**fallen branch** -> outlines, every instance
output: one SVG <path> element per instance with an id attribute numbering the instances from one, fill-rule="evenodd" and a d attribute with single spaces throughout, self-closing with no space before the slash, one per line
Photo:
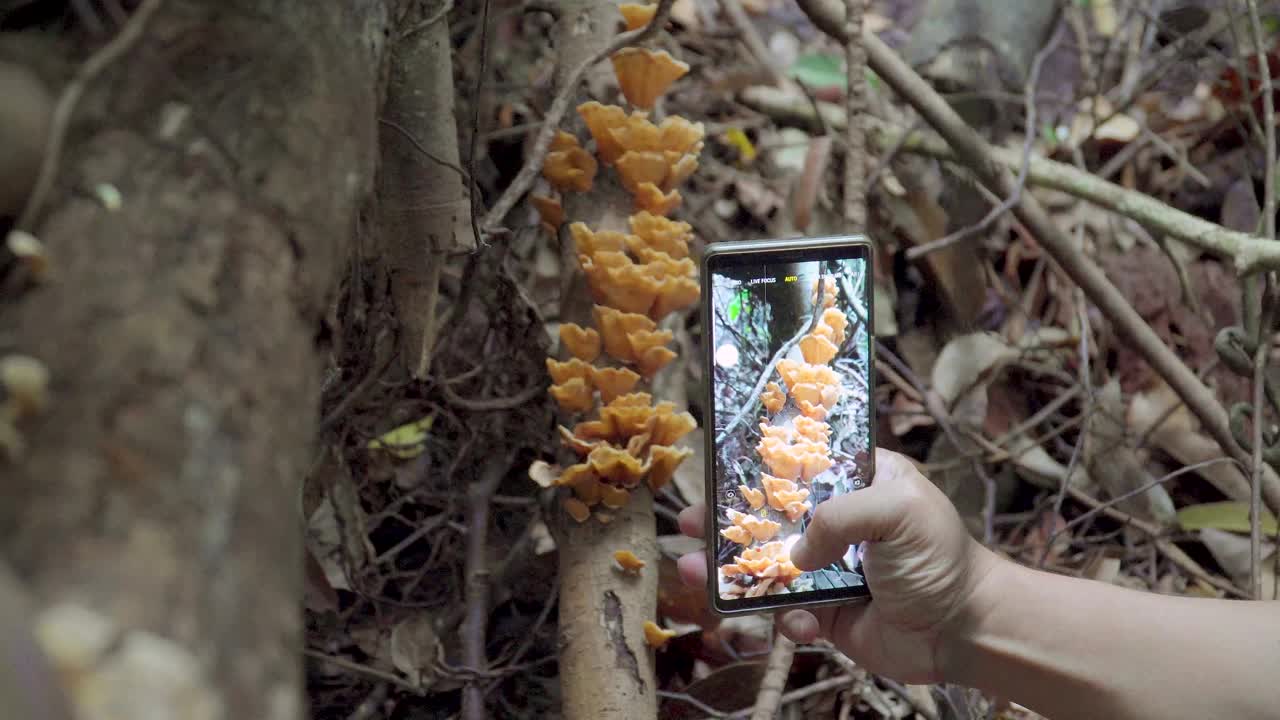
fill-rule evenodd
<path id="1" fill-rule="evenodd" d="M 789 676 L 796 646 L 793 641 L 778 633 L 769 655 L 766 667 L 751 715 L 751 720 L 772 720 L 776 714 Z"/>
<path id="2" fill-rule="evenodd" d="M 1241 275 L 1280 268 L 1280 244 L 1272 244 L 1257 236 L 1228 229 L 1170 206 L 1146 194 L 1127 189 L 1072 166 L 1033 154 L 1029 156 L 1028 184 L 1061 191 L 1135 220 L 1145 226 L 1232 262 L 1236 271 Z M 941 138 L 924 133 L 911 133 L 877 118 L 867 117 L 866 123 L 872 145 L 881 151 L 896 149 L 950 161 L 960 161 L 955 151 Z M 757 86 L 744 90 L 740 98 L 747 105 L 781 123 L 814 129 L 818 122 L 813 109 L 794 95 L 773 88 Z M 1007 148 L 987 146 L 989 160 L 1009 168 L 1020 168 L 1022 157 L 1018 151 Z M 847 127 L 847 115 L 838 105 L 820 102 L 821 120 L 837 130 Z"/>
<path id="3" fill-rule="evenodd" d="M 1254 599 L 1264 599 L 1261 570 L 1261 524 L 1260 501 L 1265 468 L 1263 460 L 1263 428 L 1265 424 L 1265 408 L 1263 403 L 1270 342 L 1267 336 L 1271 331 L 1276 300 L 1273 296 L 1273 278 L 1268 274 L 1261 297 L 1260 328 L 1253 375 L 1253 439 L 1250 514 L 1250 591 Z M 1256 0 L 1246 0 L 1253 40 L 1256 48 L 1263 106 L 1264 150 L 1264 187 L 1263 234 L 1274 246 L 1276 238 L 1276 121 L 1269 60 Z M 1249 87 L 1248 79 L 1241 76 L 1245 88 Z"/>
<path id="4" fill-rule="evenodd" d="M 641 42 L 657 32 L 665 23 L 674 0 L 659 0 L 656 12 L 651 22 L 643 28 L 618 35 L 609 43 L 574 66 L 567 76 L 543 119 L 542 127 L 527 158 L 516 177 L 485 215 L 480 224 L 481 232 L 487 237 L 496 233 L 504 221 L 506 216 L 525 193 L 529 190 L 540 173 L 552 140 L 577 93 L 579 82 L 588 71 L 601 61 L 622 49 Z"/>
<path id="5" fill-rule="evenodd" d="M 1143 320 L 1097 266 L 1077 250 L 1071 238 L 1058 228 L 1033 196 L 1024 194 L 1014 208 L 1014 213 L 1117 330 L 1120 335 L 1137 349 L 1152 367 L 1186 403 L 1224 452 L 1248 467 L 1252 459 L 1236 442 L 1230 430 L 1227 413 L 1212 393 Z M 1015 182 L 1005 159 L 956 113 L 952 107 L 872 32 L 862 34 L 870 66 L 950 144 L 957 160 L 970 168 L 984 184 L 1000 195 L 1012 195 Z M 1232 247 L 1238 268 L 1261 268 L 1257 257 L 1263 256 L 1280 268 L 1280 247 L 1246 235 Z M 839 23 L 831 23 L 839 8 L 824 0 L 798 0 L 817 26 L 843 42 L 846 38 Z M 1262 493 L 1270 509 L 1280 513 L 1280 479 L 1273 474 L 1267 477 Z M 1214 224 L 1198 221 L 1220 232 L 1226 232 Z M 1150 201 L 1170 212 L 1166 205 Z"/>
<path id="6" fill-rule="evenodd" d="M 492 458 L 485 468 L 482 475 L 467 487 L 467 509 L 468 519 L 465 569 L 466 581 L 467 616 L 463 628 L 463 656 L 466 667 L 481 674 L 488 669 L 486 634 L 489 610 L 490 572 L 487 567 L 488 531 L 491 498 L 509 467 L 511 457 L 501 453 Z M 486 715 L 483 685 L 475 678 L 470 678 L 464 688 L 462 717 L 466 720 L 482 720 Z"/>

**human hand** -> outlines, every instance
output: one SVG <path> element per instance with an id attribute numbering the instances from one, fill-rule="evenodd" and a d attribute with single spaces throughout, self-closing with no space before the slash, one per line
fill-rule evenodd
<path id="1" fill-rule="evenodd" d="M 905 456 L 877 449 L 875 478 L 868 488 L 833 498 L 817 506 L 802 538 L 792 548 L 791 561 L 802 570 L 816 570 L 840 559 L 852 544 L 867 542 L 862 565 L 873 596 L 872 602 L 784 611 L 778 619 L 782 633 L 803 644 L 822 636 L 869 671 L 909 683 L 927 683 L 943 681 L 941 656 L 948 638 L 961 634 L 981 616 L 988 602 L 979 590 L 995 583 L 983 583 L 999 563 L 995 555 L 971 538 L 949 499 L 917 470 Z M 691 553 L 680 558 L 679 567 L 685 583 L 705 588 L 708 571 L 706 553 Z M 696 504 L 680 513 L 680 527 L 687 536 L 704 537 L 705 508 Z"/>

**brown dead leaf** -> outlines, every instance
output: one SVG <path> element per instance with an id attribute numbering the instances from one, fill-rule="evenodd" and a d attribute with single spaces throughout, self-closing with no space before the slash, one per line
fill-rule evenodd
<path id="1" fill-rule="evenodd" d="M 424 612 L 420 612 L 401 621 L 392 629 L 389 640 L 389 652 L 392 664 L 414 683 L 425 687 L 431 685 L 434 665 L 440 640 L 436 632 L 432 616 Z"/>
<path id="2" fill-rule="evenodd" d="M 952 414 L 952 419 L 958 424 L 975 429 L 981 427 L 987 413 L 987 386 L 1009 362 L 1017 358 L 1018 351 L 1003 341 L 999 336 L 988 333 L 974 333 L 953 338 L 943 349 L 934 365 L 931 378 L 932 386 Z"/>
<path id="3" fill-rule="evenodd" d="M 755 702 L 755 694 L 764 675 L 767 663 L 764 659 L 733 663 L 717 669 L 689 685 L 684 692 L 703 704 L 721 712 L 728 713 L 750 707 Z M 660 712 L 661 717 L 681 720 L 704 717 L 706 713 L 699 711 L 691 705 L 674 700 L 665 700 Z"/>
<path id="4" fill-rule="evenodd" d="M 673 479 L 673 484 L 681 499 L 687 504 L 702 502 L 705 498 L 706 479 L 705 472 L 705 442 L 702 428 L 696 428 L 681 440 L 679 444 L 692 450 L 692 454 L 677 466 Z"/>
<path id="5" fill-rule="evenodd" d="M 1149 484 L 1153 480 L 1126 439 L 1124 422 L 1126 411 L 1118 380 L 1113 379 L 1096 393 L 1094 411 L 1088 420 L 1083 455 L 1086 467 L 1111 498 L 1118 498 Z M 1176 518 L 1176 511 L 1167 489 L 1162 485 L 1155 485 L 1142 493 L 1117 504 L 1122 510 L 1164 525 L 1172 524 Z"/>
<path id="6" fill-rule="evenodd" d="M 1130 403 L 1126 420 L 1130 433 L 1135 437 L 1149 437 L 1151 443 L 1186 467 L 1223 456 L 1216 442 L 1199 431 L 1199 424 L 1186 406 L 1163 380 L 1158 379 L 1152 387 L 1134 395 Z M 1247 500 L 1250 493 L 1249 482 L 1234 463 L 1222 462 L 1204 466 L 1197 472 L 1231 500 Z"/>
<path id="7" fill-rule="evenodd" d="M 1229 532 L 1206 527 L 1199 532 L 1200 539 L 1229 577 L 1241 588 L 1249 588 L 1251 559 L 1250 541 L 1247 537 Z M 1280 599 L 1275 590 L 1276 582 L 1274 555 L 1276 548 L 1274 544 L 1264 543 L 1262 547 L 1260 567 L 1260 573 L 1262 577 L 1263 595 L 1261 599 L 1270 600 Z"/>

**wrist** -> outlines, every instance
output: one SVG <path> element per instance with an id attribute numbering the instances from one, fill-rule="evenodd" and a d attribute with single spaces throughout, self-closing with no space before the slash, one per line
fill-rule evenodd
<path id="1" fill-rule="evenodd" d="M 970 581 L 965 585 L 964 596 L 940 632 L 935 652 L 935 666 L 945 682 L 975 686 L 981 673 L 975 666 L 979 658 L 980 638 L 1015 585 L 1013 576 L 1022 568 L 1002 558 L 976 541 L 972 541 L 968 555 L 968 574 Z"/>

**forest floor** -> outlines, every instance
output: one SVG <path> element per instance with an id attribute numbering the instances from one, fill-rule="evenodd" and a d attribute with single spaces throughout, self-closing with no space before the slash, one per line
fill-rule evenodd
<path id="1" fill-rule="evenodd" d="M 975 534 L 1012 559 L 1062 573 L 1159 593 L 1249 598 L 1255 570 L 1265 597 L 1275 598 L 1277 552 L 1264 541 L 1259 569 L 1250 564 L 1250 468 L 1226 456 L 1179 397 L 1074 284 L 1030 232 L 960 168 L 893 143 L 876 147 L 867 188 L 875 266 L 876 411 L 878 444 L 908 454 L 951 496 Z M 472 444 L 475 405 L 455 389 L 485 370 L 480 358 L 509 358 L 538 378 L 546 344 L 539 318 L 515 314 L 495 333 L 467 331 L 476 315 L 501 315 L 501 301 L 483 310 L 461 304 L 468 283 L 487 282 L 554 318 L 561 288 L 559 250 L 540 232 L 534 210 L 522 207 L 508 248 L 444 271 L 453 333 L 436 363 L 447 380 L 418 398 L 379 378 L 378 361 L 335 359 L 324 411 L 332 452 L 324 453 L 308 489 L 308 690 L 316 719 L 456 717 L 463 685 L 480 683 L 494 716 L 556 717 L 560 708 L 556 618 L 557 556 L 541 488 L 527 478 L 529 465 L 553 452 L 552 408 L 541 392 L 527 396 L 506 422 L 513 441 L 501 457 Z M 1128 0 L 1023 4 L 1011 18 L 949 17 L 964 2 L 873 0 L 864 22 L 929 78 L 988 140 L 1012 153 L 1047 158 L 1230 229 L 1260 233 L 1266 161 L 1261 104 L 1240 79 L 1258 68 L 1247 23 L 1211 2 L 1156 16 Z M 842 51 L 789 0 L 678 0 L 658 44 L 692 66 L 659 110 L 704 123 L 708 142 L 680 210 L 702 242 L 840 232 L 838 117 L 846 84 Z M 1145 320 L 1227 407 L 1253 401 L 1251 375 L 1214 348 L 1221 329 L 1248 322 L 1241 308 L 1246 289 L 1230 264 L 1208 256 L 1157 222 L 1104 209 L 1073 194 L 1035 184 L 1027 187 Z M 451 14 L 464 164 L 487 201 L 497 196 L 517 172 L 551 99 L 556 55 L 540 3 L 457 3 Z M 679 536 L 674 514 L 702 497 L 701 435 L 687 440 L 697 451 L 658 500 L 660 616 L 680 634 L 657 654 L 661 718 L 745 717 L 755 700 L 772 640 L 771 624 L 761 616 L 719 622 L 708 610 L 703 590 L 681 587 L 674 558 L 699 545 Z M 824 646 L 799 648 L 783 696 L 783 718 L 1033 717 L 1016 706 L 950 687 L 905 687 L 885 679 L 832 683 L 850 670 Z M 460 627 L 467 610 L 468 483 L 487 481 L 496 481 L 484 564 L 492 577 L 486 647 L 489 669 L 464 668 Z M 868 75 L 872 115 L 894 128 L 924 127 L 879 77 Z M 670 372 L 687 384 L 691 411 L 702 420 L 699 354 L 685 351 Z M 703 332 L 691 310 L 676 343 L 695 346 Z M 614 94 L 611 74 L 588 75 L 592 96 Z M 1263 5 L 1267 36 L 1276 38 L 1280 8 Z M 961 41 L 972 36 L 1007 38 L 977 51 Z M 1261 529 L 1274 537 L 1276 520 L 1263 511 Z M 378 441 L 410 446 L 394 453 L 376 448 Z M 320 481 L 348 474 L 355 484 Z M 340 401 L 358 387 L 359 404 Z"/>

